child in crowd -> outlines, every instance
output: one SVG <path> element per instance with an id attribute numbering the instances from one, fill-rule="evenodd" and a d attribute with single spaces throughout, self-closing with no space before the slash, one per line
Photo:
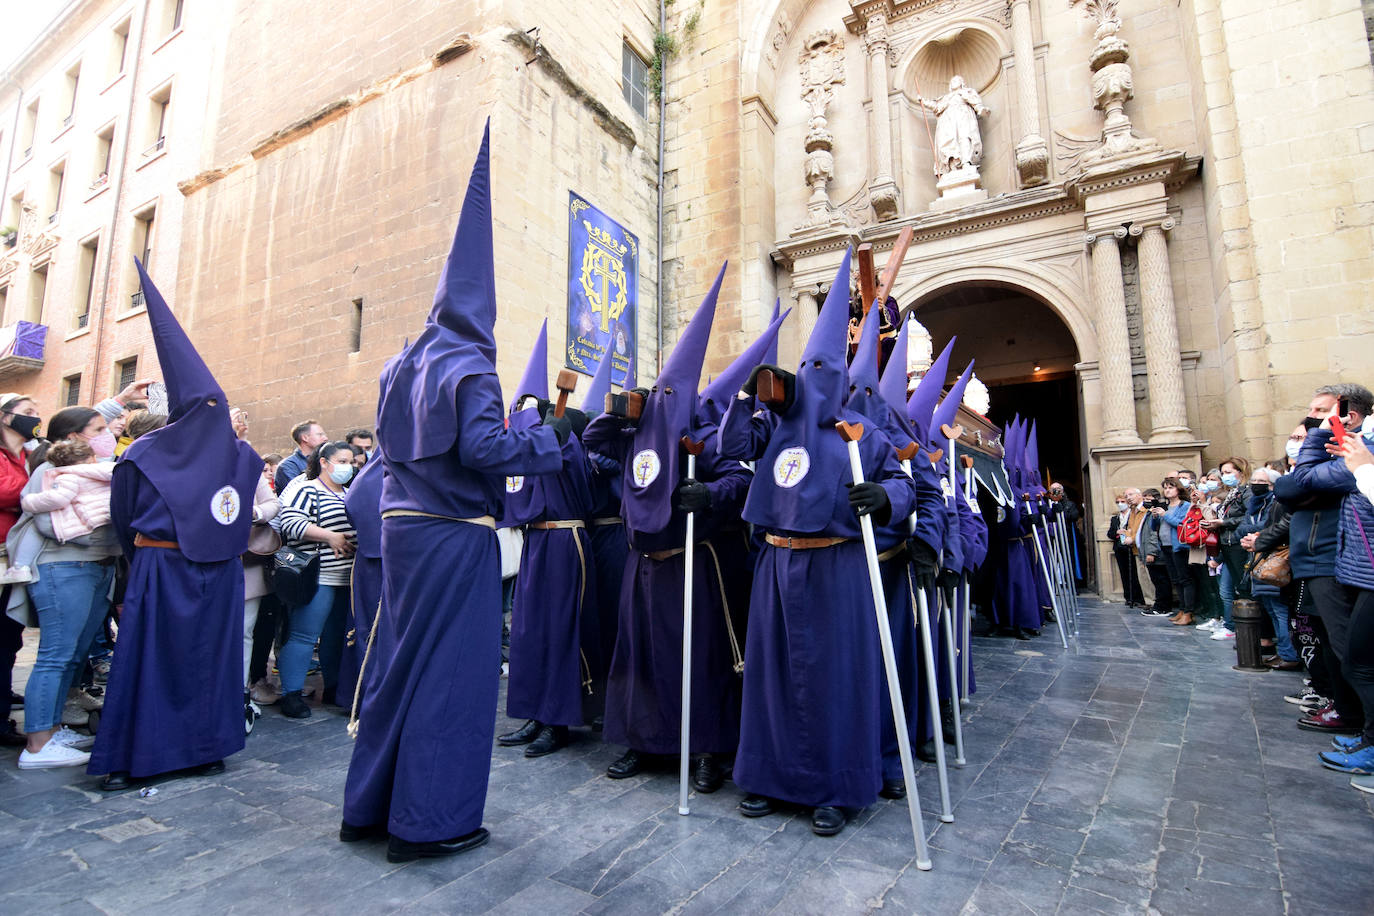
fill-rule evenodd
<path id="1" fill-rule="evenodd" d="M 91 534 L 95 529 L 110 523 L 110 485 L 114 465 L 110 462 L 99 462 L 91 446 L 83 441 L 63 440 L 52 445 L 45 459 L 54 466 L 44 472 L 43 491 L 23 497 L 22 507 L 27 513 L 48 512 L 55 538 L 62 544 L 78 537 Z"/>

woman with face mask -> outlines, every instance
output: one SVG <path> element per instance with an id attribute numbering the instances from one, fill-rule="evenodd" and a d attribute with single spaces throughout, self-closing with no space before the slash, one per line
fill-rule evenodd
<path id="1" fill-rule="evenodd" d="M 304 605 L 290 609 L 290 633 L 278 657 L 283 694 L 278 708 L 289 718 L 306 718 L 312 714 L 301 693 L 315 642 L 320 641 L 320 660 L 324 685 L 323 702 L 335 702 L 344 629 L 350 598 L 349 586 L 356 538 L 344 501 L 344 489 L 354 476 L 353 451 L 346 442 L 325 442 L 309 457 L 304 485 L 293 489 L 281 513 L 281 533 L 288 543 L 320 555 L 319 585 L 313 598 Z"/>
<path id="2" fill-rule="evenodd" d="M 26 769 L 84 765 L 94 738 L 77 733 L 67 726 L 86 726 L 90 713 L 104 704 L 77 687 L 79 676 L 108 612 L 115 557 L 121 552 L 109 523 L 96 528 L 89 534 L 63 541 L 58 537 L 41 501 L 46 472 L 53 466 L 47 459 L 49 448 L 59 443 L 79 443 L 89 447 L 100 460 L 113 456 L 114 438 L 107 430 L 105 418 L 89 407 L 69 407 L 57 412 L 47 424 L 47 440 L 35 449 L 29 461 L 36 466 L 21 494 L 31 523 L 24 525 L 11 545 L 11 563 L 31 567 L 35 578 L 27 586 L 27 596 L 41 633 L 36 660 L 25 693 L 25 725 L 28 741 L 18 765 Z M 108 506 L 108 488 L 102 497 Z"/>
<path id="3" fill-rule="evenodd" d="M 1110 518 L 1108 536 L 1112 545 L 1113 556 L 1116 562 L 1123 586 L 1123 596 L 1128 608 L 1143 605 L 1143 598 L 1135 570 L 1135 565 L 1130 546 L 1122 541 L 1122 535 L 1129 535 L 1129 525 L 1130 509 L 1123 494 L 1118 493 L 1116 497 L 1117 513 Z"/>
<path id="4" fill-rule="evenodd" d="M 20 494 L 28 479 L 26 448 L 35 438 L 35 433 L 41 421 L 33 401 L 25 395 L 18 393 L 0 394 L 0 538 L 6 538 L 20 516 Z M 23 624 L 10 616 L 0 615 L 0 704 L 5 712 L 0 717 L 0 746 L 23 747 L 27 741 L 8 716 L 11 706 L 11 681 L 14 662 L 23 640 Z M 7 583 L 0 592 L 0 598 L 7 605 L 11 589 Z M 9 577 L 0 575 L 0 582 Z"/>
<path id="5" fill-rule="evenodd" d="M 1217 536 L 1218 541 L 1216 558 L 1219 569 L 1217 584 L 1223 610 L 1223 628 L 1214 630 L 1212 638 L 1220 641 L 1233 638 L 1232 607 L 1234 598 L 1250 598 L 1248 585 L 1244 580 L 1244 568 L 1249 558 L 1248 552 L 1241 546 L 1237 529 L 1244 519 L 1251 494 L 1247 482 L 1250 477 L 1249 463 L 1244 458 L 1228 457 L 1222 461 L 1218 469 L 1221 488 L 1221 499 L 1216 508 L 1216 517 L 1202 522 L 1205 528 Z"/>
<path id="6" fill-rule="evenodd" d="M 1241 548 L 1248 552 L 1249 562 L 1256 562 L 1274 550 L 1288 545 L 1289 512 L 1273 496 L 1273 483 L 1282 475 L 1267 467 L 1256 469 L 1251 477 L 1250 488 L 1251 494 L 1244 519 L 1237 529 Z M 1274 654 L 1264 660 L 1268 665 L 1279 670 L 1299 670 L 1302 665 L 1289 633 L 1288 621 L 1292 595 L 1287 594 L 1293 587 L 1282 589 L 1276 586 L 1250 581 L 1251 595 L 1267 610 L 1274 629 Z"/>

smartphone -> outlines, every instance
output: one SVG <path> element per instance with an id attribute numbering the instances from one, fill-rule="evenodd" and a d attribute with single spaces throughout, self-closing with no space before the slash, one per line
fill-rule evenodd
<path id="1" fill-rule="evenodd" d="M 1333 415 L 1330 419 L 1330 423 L 1334 439 L 1338 444 L 1343 445 L 1346 437 L 1346 431 L 1339 415 Z"/>
<path id="2" fill-rule="evenodd" d="M 1349 413 L 1349 402 L 1348 398 L 1343 397 L 1338 399 L 1336 413 L 1338 417 L 1346 417 Z"/>

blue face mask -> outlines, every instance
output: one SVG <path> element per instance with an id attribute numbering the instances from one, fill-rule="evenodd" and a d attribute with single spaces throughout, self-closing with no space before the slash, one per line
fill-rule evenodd
<path id="1" fill-rule="evenodd" d="M 1227 473 L 1223 475 L 1221 479 L 1223 484 L 1228 487 L 1235 487 L 1239 481 L 1238 477 L 1234 474 Z"/>
<path id="2" fill-rule="evenodd" d="M 1209 493 L 1216 490 L 1218 488 L 1218 484 L 1214 481 L 1210 480 L 1204 480 L 1199 487 L 1204 493 Z"/>
<path id="3" fill-rule="evenodd" d="M 351 479 L 354 473 L 353 465 L 345 464 L 334 466 L 330 472 L 330 476 L 333 482 L 342 486 L 348 483 Z"/>

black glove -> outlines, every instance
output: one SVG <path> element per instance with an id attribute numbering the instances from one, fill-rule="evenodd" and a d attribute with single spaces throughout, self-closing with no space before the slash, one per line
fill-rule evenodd
<path id="1" fill-rule="evenodd" d="M 922 587 L 928 587 L 934 583 L 939 570 L 939 561 L 937 552 L 925 542 L 917 538 L 912 538 L 909 542 L 909 547 L 913 568 L 918 581 Z"/>
<path id="2" fill-rule="evenodd" d="M 864 482 L 857 484 L 847 483 L 849 504 L 857 516 L 873 515 L 877 524 L 885 524 L 890 518 L 891 503 L 885 489 L 877 482 Z"/>
<path id="3" fill-rule="evenodd" d="M 573 432 L 580 439 L 589 422 L 589 415 L 580 410 L 570 407 L 565 407 L 565 416 L 571 424 Z"/>
<path id="4" fill-rule="evenodd" d="M 536 399 L 536 407 L 541 417 L 547 415 L 553 408 L 553 403 L 547 399 Z"/>
<path id="5" fill-rule="evenodd" d="M 543 414 L 543 425 L 551 427 L 556 435 L 560 447 L 566 443 L 572 432 L 572 424 L 567 416 L 559 417 L 555 416 L 552 407 Z"/>
<path id="6" fill-rule="evenodd" d="M 781 383 L 783 388 L 783 398 L 781 403 L 774 402 L 764 405 L 779 415 L 785 414 L 795 400 L 796 378 L 794 374 L 775 365 L 763 364 L 754 368 L 742 389 L 743 392 L 751 396 L 757 395 L 758 377 L 762 372 L 766 370 L 773 374 Z"/>
<path id="7" fill-rule="evenodd" d="M 709 509 L 711 502 L 711 496 L 709 488 L 703 482 L 692 480 L 681 482 L 675 492 L 674 499 L 675 506 L 685 512 L 699 512 Z"/>
<path id="8" fill-rule="evenodd" d="M 961 577 L 959 572 L 949 569 L 942 569 L 937 579 L 937 583 L 940 588 L 948 590 L 958 587 Z"/>

